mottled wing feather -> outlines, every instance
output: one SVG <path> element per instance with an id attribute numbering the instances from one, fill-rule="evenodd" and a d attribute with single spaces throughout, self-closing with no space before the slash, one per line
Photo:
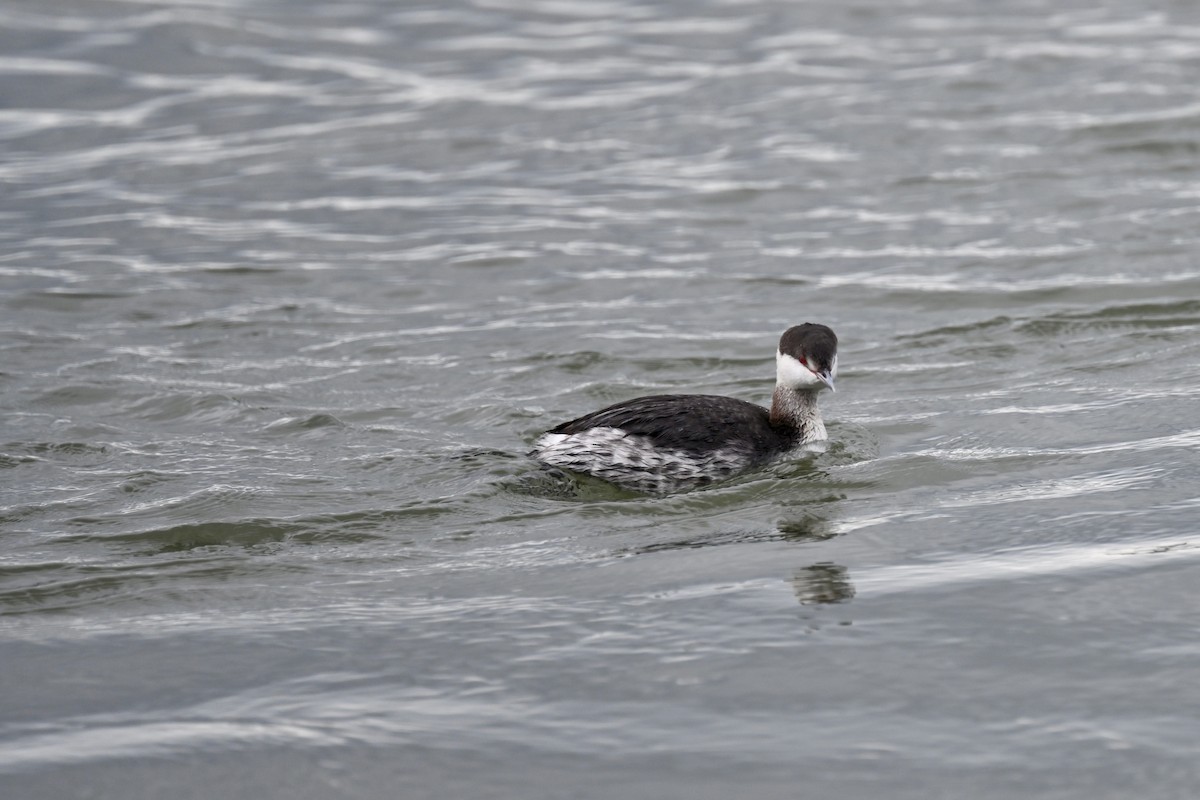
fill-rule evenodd
<path id="1" fill-rule="evenodd" d="M 622 402 L 562 424 L 548 432 L 558 434 L 575 434 L 599 427 L 619 428 L 627 434 L 646 437 L 657 447 L 687 452 L 701 452 L 726 445 L 736 436 L 739 444 L 748 445 L 774 441 L 779 435 L 770 427 L 768 410 L 754 404 L 728 397 L 707 395 L 656 395 Z"/>

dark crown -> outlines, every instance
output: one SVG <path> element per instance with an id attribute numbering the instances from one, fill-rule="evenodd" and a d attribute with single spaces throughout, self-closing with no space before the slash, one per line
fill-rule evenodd
<path id="1" fill-rule="evenodd" d="M 828 327 L 820 324 L 806 323 L 790 328 L 782 335 L 779 345 L 779 352 L 793 357 L 802 362 L 809 360 L 821 371 L 829 370 L 837 351 L 837 335 Z"/>

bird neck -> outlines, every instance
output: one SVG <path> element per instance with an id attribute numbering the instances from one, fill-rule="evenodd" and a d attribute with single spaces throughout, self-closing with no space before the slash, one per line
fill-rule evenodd
<path id="1" fill-rule="evenodd" d="M 770 421 L 773 427 L 791 432 L 798 445 L 826 439 L 826 430 L 817 403 L 818 390 L 796 389 L 777 384 L 773 395 L 770 413 Z"/>

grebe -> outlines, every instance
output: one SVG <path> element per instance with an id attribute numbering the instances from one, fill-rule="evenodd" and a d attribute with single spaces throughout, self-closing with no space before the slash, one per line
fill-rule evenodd
<path id="1" fill-rule="evenodd" d="M 735 398 L 710 395 L 655 395 L 624 401 L 557 426 L 538 437 L 530 455 L 548 465 L 588 474 L 636 491 L 660 493 L 701 486 L 770 461 L 828 437 L 816 402 L 819 391 L 833 388 L 837 370 L 837 337 L 829 327 L 811 322 L 790 328 L 781 337 L 776 356 L 776 382 L 770 410 Z"/>

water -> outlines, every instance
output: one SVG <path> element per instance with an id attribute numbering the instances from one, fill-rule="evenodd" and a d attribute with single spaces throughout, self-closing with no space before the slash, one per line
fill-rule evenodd
<path id="1" fill-rule="evenodd" d="M 837 798 L 1191 798 L 1200 776 L 1195 755 L 1198 466 L 1200 131 L 1200 12 L 1190 3 L 883 2 L 358 2 L 49 0 L 0 8 L 0 347 L 0 687 L 0 787 L 5 797 Z M 522 456 L 538 431 L 612 401 L 659 391 L 714 392 L 767 402 L 778 333 L 806 319 L 831 324 L 842 338 L 839 392 L 823 397 L 830 451 L 695 492 L 656 499 L 543 475 Z"/>

